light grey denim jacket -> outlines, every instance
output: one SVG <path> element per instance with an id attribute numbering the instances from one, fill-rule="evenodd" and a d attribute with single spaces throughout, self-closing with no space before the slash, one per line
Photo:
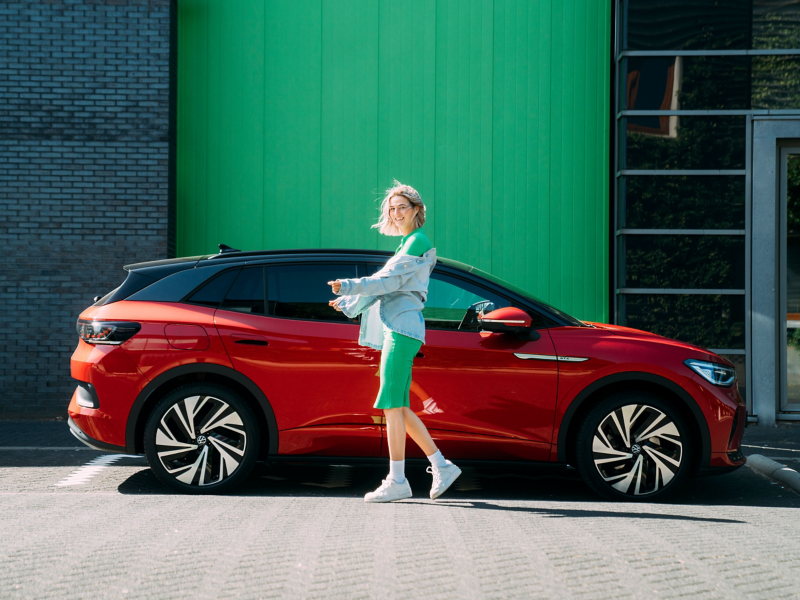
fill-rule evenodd
<path id="1" fill-rule="evenodd" d="M 433 247 L 420 257 L 408 255 L 397 255 L 391 258 L 381 270 L 368 277 L 340 280 L 341 288 L 337 295 L 342 296 L 338 305 L 347 317 L 352 318 L 362 314 L 358 344 L 380 350 L 383 344 L 383 325 L 393 331 L 425 343 L 425 328 L 422 310 L 426 301 L 430 275 L 436 263 L 436 251 Z"/>

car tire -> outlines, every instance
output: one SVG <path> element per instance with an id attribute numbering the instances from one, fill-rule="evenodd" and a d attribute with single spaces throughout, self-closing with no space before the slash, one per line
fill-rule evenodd
<path id="1" fill-rule="evenodd" d="M 685 420 L 673 406 L 659 397 L 645 392 L 626 392 L 611 395 L 591 409 L 580 426 L 575 447 L 576 466 L 583 479 L 592 490 L 608 499 L 620 501 L 648 501 L 663 500 L 677 490 L 687 477 L 694 459 L 692 441 Z"/>
<path id="2" fill-rule="evenodd" d="M 249 475 L 259 454 L 260 434 L 257 420 L 247 402 L 230 388 L 217 384 L 194 383 L 182 386 L 167 394 L 157 405 L 149 417 L 144 432 L 145 453 L 151 469 L 160 481 L 175 491 L 191 494 L 219 494 L 228 492 L 236 487 Z"/>

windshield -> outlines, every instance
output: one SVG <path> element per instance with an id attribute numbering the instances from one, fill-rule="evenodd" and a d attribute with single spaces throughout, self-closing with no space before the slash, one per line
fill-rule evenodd
<path id="1" fill-rule="evenodd" d="M 472 268 L 471 273 L 475 274 L 496 284 L 504 287 L 519 295 L 529 299 L 542 306 L 551 312 L 559 316 L 566 321 L 574 326 L 587 327 L 587 324 L 551 305 L 525 290 L 480 269 L 476 268 Z"/>

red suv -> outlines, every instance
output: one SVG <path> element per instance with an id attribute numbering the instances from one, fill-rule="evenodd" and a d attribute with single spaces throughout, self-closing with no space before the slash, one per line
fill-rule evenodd
<path id="1" fill-rule="evenodd" d="M 120 453 L 145 454 L 154 473 L 171 488 L 190 493 L 221 493 L 241 483 L 257 461 L 325 460 L 337 463 L 388 458 L 382 413 L 371 406 L 378 390 L 379 351 L 357 346 L 359 323 L 330 308 L 330 279 L 370 276 L 384 264 L 390 253 L 343 250 L 243 252 L 222 246 L 219 254 L 127 265 L 125 282 L 82 313 L 77 324 L 80 340 L 71 360 L 71 374 L 79 382 L 68 409 L 71 432 L 91 448 Z M 410 402 L 446 456 L 466 465 L 471 461 L 567 463 L 576 467 L 590 488 L 610 499 L 656 499 L 674 490 L 691 474 L 732 471 L 746 462 L 739 449 L 747 417 L 731 362 L 702 348 L 630 328 L 580 321 L 480 269 L 442 258 L 432 273 L 425 311 L 426 341 L 415 361 Z M 408 444 L 408 455 L 423 458 L 415 444 Z"/>

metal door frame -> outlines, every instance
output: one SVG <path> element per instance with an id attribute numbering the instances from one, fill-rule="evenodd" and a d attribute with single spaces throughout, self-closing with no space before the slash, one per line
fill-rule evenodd
<path id="1" fill-rule="evenodd" d="M 750 220 L 751 224 L 750 302 L 748 307 L 750 334 L 749 386 L 753 413 L 758 417 L 758 425 L 773 426 L 777 420 L 800 420 L 800 414 L 780 413 L 785 365 L 782 361 L 781 341 L 785 342 L 785 327 L 782 335 L 779 326 L 783 319 L 780 311 L 785 308 L 785 291 L 780 278 L 782 273 L 781 214 L 781 198 L 780 171 L 782 148 L 800 146 L 800 115 L 767 117 L 752 116 L 752 163 Z"/>

